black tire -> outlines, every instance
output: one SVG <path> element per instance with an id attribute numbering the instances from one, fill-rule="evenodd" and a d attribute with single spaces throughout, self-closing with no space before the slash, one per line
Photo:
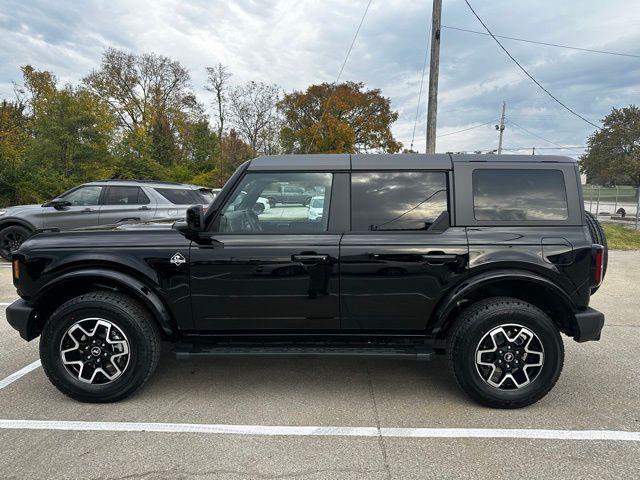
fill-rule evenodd
<path id="1" fill-rule="evenodd" d="M 161 340 L 157 326 L 146 310 L 135 301 L 123 294 L 111 292 L 91 292 L 72 299 L 60 306 L 50 317 L 44 327 L 40 340 L 40 356 L 45 373 L 56 388 L 70 397 L 83 402 L 98 403 L 115 402 L 131 395 L 147 381 L 157 366 L 161 349 Z M 63 340 L 68 330 L 76 323 L 91 318 L 101 318 L 112 324 L 123 333 L 128 343 L 129 355 L 120 375 L 107 383 L 84 383 L 63 364 L 62 358 Z M 100 361 L 100 352 L 98 352 L 98 361 Z M 95 376 L 100 379 L 101 373 Z"/>
<path id="2" fill-rule="evenodd" d="M 551 390 L 559 378 L 564 363 L 564 346 L 557 327 L 547 315 L 535 306 L 517 299 L 505 297 L 494 297 L 475 303 L 460 314 L 450 335 L 448 348 L 449 364 L 458 384 L 469 396 L 480 404 L 494 408 L 521 408 L 537 402 Z M 529 354 L 529 359 L 541 358 L 542 366 L 538 369 L 520 369 L 517 375 L 518 366 L 512 370 L 513 376 L 528 373 L 532 377 L 530 383 L 522 382 L 522 388 L 505 389 L 509 386 L 515 387 L 515 383 L 508 379 L 501 388 L 489 384 L 481 374 L 481 366 L 476 366 L 476 355 L 482 341 L 499 327 L 506 324 L 524 327 L 534 334 L 542 347 L 543 356 L 539 357 Z M 494 356 L 498 358 L 499 351 L 506 350 L 505 346 L 497 347 L 497 342 L 493 342 L 497 349 Z M 531 347 L 533 339 L 524 346 Z M 521 364 L 527 360 L 519 357 Z M 518 354 L 524 353 L 523 349 L 518 350 Z"/>
<path id="3" fill-rule="evenodd" d="M 12 253 L 16 251 L 23 242 L 28 238 L 31 233 L 31 231 L 24 227 L 19 225 L 11 225 L 0 230 L 0 256 L 6 260 L 11 261 Z"/>
<path id="4" fill-rule="evenodd" d="M 588 229 L 593 243 L 602 245 L 604 247 L 603 258 L 603 280 L 607 270 L 608 258 L 608 245 L 605 233 L 600 223 L 594 215 L 587 211 L 585 211 L 585 217 Z M 599 287 L 592 288 L 592 293 L 595 293 Z"/>
<path id="5" fill-rule="evenodd" d="M 258 202 L 253 205 L 252 209 L 255 214 L 258 215 L 262 214 L 265 210 L 265 206 L 262 203 Z"/>

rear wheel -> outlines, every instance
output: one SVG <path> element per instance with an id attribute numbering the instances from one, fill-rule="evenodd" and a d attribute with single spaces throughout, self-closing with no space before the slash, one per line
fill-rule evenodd
<path id="1" fill-rule="evenodd" d="M 0 230 L 0 256 L 6 260 L 11 260 L 12 255 L 28 237 L 31 232 L 26 228 L 19 225 L 11 225 Z"/>
<path id="2" fill-rule="evenodd" d="M 534 403 L 546 395 L 553 387 L 560 376 L 564 359 L 563 343 L 556 325 L 546 314 L 531 304 L 512 298 L 501 297 L 483 300 L 463 311 L 457 321 L 449 341 L 449 358 L 450 366 L 459 385 L 468 395 L 481 404 L 495 408 L 520 408 Z"/>
<path id="3" fill-rule="evenodd" d="M 119 293 L 105 292 L 92 292 L 75 298 L 65 303 L 56 310 L 45 325 L 40 341 L 40 355 L 44 371 L 50 380 L 60 391 L 77 400 L 96 403 L 112 402 L 120 400 L 130 395 L 144 384 L 156 368 L 160 352 L 160 337 L 157 327 L 145 309 L 128 297 Z"/>

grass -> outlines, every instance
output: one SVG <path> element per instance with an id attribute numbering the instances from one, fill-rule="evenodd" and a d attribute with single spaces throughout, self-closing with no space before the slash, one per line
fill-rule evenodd
<path id="1" fill-rule="evenodd" d="M 616 225 L 607 223 L 603 223 L 602 225 L 605 232 L 608 244 L 610 249 L 619 250 L 640 250 L 640 229 L 637 231 L 625 227 L 621 225 Z"/>

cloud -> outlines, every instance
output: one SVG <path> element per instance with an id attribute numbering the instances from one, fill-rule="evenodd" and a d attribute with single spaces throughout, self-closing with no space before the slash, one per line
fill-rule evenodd
<path id="1" fill-rule="evenodd" d="M 109 45 L 135 52 L 154 52 L 176 58 L 190 70 L 193 87 L 203 104 L 210 105 L 211 95 L 203 89 L 206 79 L 205 67 L 220 62 L 228 66 L 236 83 L 257 80 L 281 85 L 285 90 L 302 89 L 312 83 L 334 81 L 368 0 L 347 2 L 338 0 L 240 0 L 234 1 L 194 0 L 83 1 L 81 6 L 72 0 L 47 1 L 1 0 L 0 19 L 0 96 L 12 96 L 12 81 L 20 81 L 20 66 L 29 63 L 38 68 L 51 70 L 64 82 L 77 82 L 99 64 L 102 51 Z M 553 146 L 518 128 L 516 124 L 539 136 L 564 145 L 582 145 L 593 128 L 568 113 L 535 86 L 489 37 L 443 29 L 442 34 L 438 134 L 445 134 L 497 119 L 503 101 L 507 101 L 506 147 Z M 393 132 L 408 148 L 412 137 L 431 9 L 430 3 L 411 0 L 374 0 L 341 79 L 365 82 L 368 87 L 381 89 L 400 115 Z M 474 1 L 475 9 L 495 33 L 592 48 L 640 54 L 640 5 L 622 0 L 569 2 L 543 0 L 534 2 Z M 503 40 L 505 46 L 544 85 L 560 99 L 594 122 L 606 115 L 610 108 L 636 102 L 640 91 L 640 59 L 592 54 Z M 492 125 L 438 138 L 438 151 L 470 150 L 495 148 L 498 135 Z M 442 24 L 475 30 L 483 29 L 460 0 L 444 0 Z M 426 77 L 413 147 L 423 150 L 426 118 Z"/>

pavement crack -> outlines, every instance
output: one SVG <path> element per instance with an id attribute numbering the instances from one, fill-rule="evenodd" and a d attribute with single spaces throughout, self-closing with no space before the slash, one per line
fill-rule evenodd
<path id="1" fill-rule="evenodd" d="M 391 475 L 384 438 L 381 433 L 381 426 L 378 408 L 374 390 L 371 372 L 369 366 L 368 362 L 366 366 L 367 373 L 370 396 L 373 403 L 376 422 L 378 443 L 380 447 L 385 469 L 386 474 L 388 480 L 391 480 Z"/>

